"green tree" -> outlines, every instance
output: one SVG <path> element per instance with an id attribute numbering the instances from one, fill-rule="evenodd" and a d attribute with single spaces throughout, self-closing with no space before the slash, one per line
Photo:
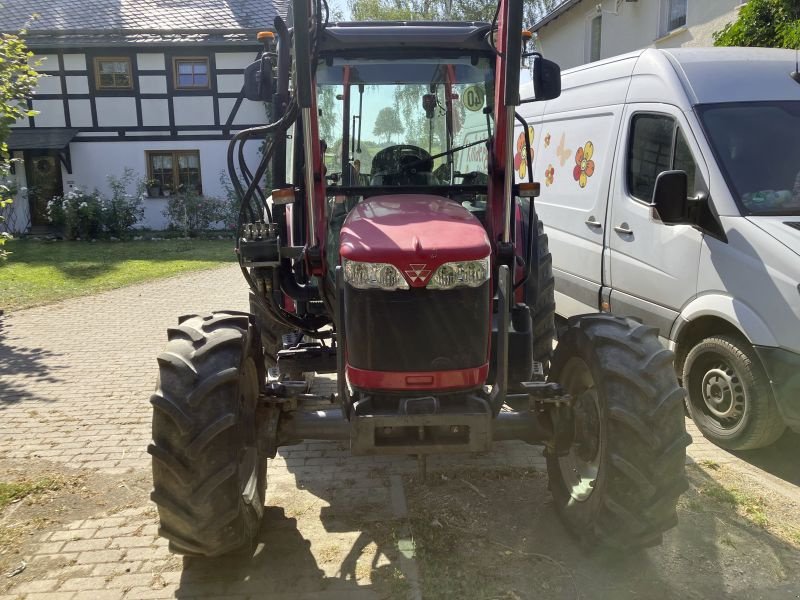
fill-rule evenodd
<path id="1" fill-rule="evenodd" d="M 392 20 L 451 20 L 474 21 L 492 21 L 497 5 L 497 0 L 348 0 L 350 11 L 354 21 Z M 524 23 L 531 26 L 565 0 L 529 0 L 524 3 Z"/>
<path id="2" fill-rule="evenodd" d="M 373 135 L 386 138 L 386 143 L 391 143 L 392 135 L 402 133 L 405 129 L 403 124 L 396 110 L 391 107 L 384 107 L 378 112 L 373 129 Z"/>
<path id="3" fill-rule="evenodd" d="M 12 202 L 11 189 L 7 182 L 10 174 L 11 158 L 7 143 L 11 126 L 18 120 L 36 114 L 28 109 L 27 101 L 32 95 L 39 76 L 29 64 L 32 54 L 26 47 L 20 35 L 10 34 L 0 34 L 0 210 Z M 9 253 L 1 248 L 10 235 L 5 232 L 0 232 L 0 260 L 5 259 Z M 0 215 L 0 222 L 4 219 Z"/>
<path id="4" fill-rule="evenodd" d="M 714 46 L 744 46 L 788 48 L 793 49 L 800 48 L 800 0 L 749 0 L 740 10 L 736 20 L 728 24 L 720 31 L 714 34 Z"/>

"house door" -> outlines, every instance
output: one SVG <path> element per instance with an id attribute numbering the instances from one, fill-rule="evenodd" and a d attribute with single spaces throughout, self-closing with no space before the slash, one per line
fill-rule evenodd
<path id="1" fill-rule="evenodd" d="M 63 194 L 63 185 L 60 160 L 56 151 L 27 151 L 24 158 L 26 171 L 31 221 L 31 226 L 41 226 L 50 224 L 47 214 L 47 204 L 52 198 Z"/>

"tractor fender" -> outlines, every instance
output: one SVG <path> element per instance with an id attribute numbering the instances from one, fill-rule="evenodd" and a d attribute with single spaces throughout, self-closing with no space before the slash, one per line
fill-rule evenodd
<path id="1" fill-rule="evenodd" d="M 670 335 L 670 346 L 674 346 L 681 336 L 685 328 L 698 319 L 704 317 L 715 317 L 726 321 L 738 329 L 752 345 L 778 346 L 775 336 L 759 314 L 742 300 L 726 294 L 711 293 L 696 297 L 685 306 L 673 325 Z"/>

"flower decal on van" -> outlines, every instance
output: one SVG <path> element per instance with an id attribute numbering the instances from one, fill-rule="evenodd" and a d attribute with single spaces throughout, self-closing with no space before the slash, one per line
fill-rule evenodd
<path id="1" fill-rule="evenodd" d="M 527 173 L 527 162 L 525 154 L 525 136 L 523 131 L 518 136 L 516 143 L 516 152 L 514 158 L 514 167 L 517 172 L 520 179 L 525 178 Z M 531 160 L 533 160 L 534 154 L 533 146 L 534 134 L 534 128 L 529 126 L 528 131 L 531 144 Z"/>
<path id="2" fill-rule="evenodd" d="M 544 145 L 546 148 L 549 147 L 551 140 L 551 134 L 548 132 L 545 136 L 544 141 Z"/>
<path id="3" fill-rule="evenodd" d="M 549 164 L 545 171 L 545 183 L 547 187 L 551 186 L 554 182 L 554 175 L 555 171 L 553 165 Z"/>
<path id="4" fill-rule="evenodd" d="M 579 182 L 581 188 L 587 187 L 588 179 L 593 175 L 595 168 L 595 164 L 592 159 L 593 153 L 593 142 L 587 141 L 584 147 L 579 147 L 576 152 L 575 159 L 576 164 L 573 171 L 574 179 Z"/>

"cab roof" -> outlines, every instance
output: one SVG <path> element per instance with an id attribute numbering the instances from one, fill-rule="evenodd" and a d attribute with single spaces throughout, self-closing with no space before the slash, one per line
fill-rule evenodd
<path id="1" fill-rule="evenodd" d="M 482 22 L 436 22 L 414 21 L 375 21 L 373 22 L 351 22 L 331 23 L 325 29 L 320 44 L 320 50 L 324 52 L 342 52 L 373 49 L 380 50 L 392 49 L 429 50 L 492 51 L 486 36 L 491 29 L 491 24 Z"/>

